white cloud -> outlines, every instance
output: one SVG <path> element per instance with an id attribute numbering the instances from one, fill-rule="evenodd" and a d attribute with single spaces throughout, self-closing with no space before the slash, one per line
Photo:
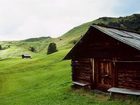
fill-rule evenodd
<path id="1" fill-rule="evenodd" d="M 0 0 L 0 40 L 14 40 L 23 39 L 32 37 L 45 36 L 49 36 L 56 37 L 61 35 L 73 27 L 82 24 L 82 23 L 90 21 L 102 16 L 118 16 L 118 13 L 114 13 L 114 11 L 116 7 L 118 8 L 121 1 L 122 0 Z"/>

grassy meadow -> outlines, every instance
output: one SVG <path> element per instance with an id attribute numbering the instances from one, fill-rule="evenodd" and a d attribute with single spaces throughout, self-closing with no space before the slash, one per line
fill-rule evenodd
<path id="1" fill-rule="evenodd" d="M 69 50 L 62 50 L 51 55 L 41 54 L 34 55 L 32 59 L 22 59 L 18 57 L 16 58 L 10 58 L 4 59 L 0 61 L 0 105 L 140 105 L 139 101 L 134 99 L 124 100 L 109 100 L 109 96 L 100 94 L 95 94 L 95 93 L 80 89 L 79 90 L 75 90 L 71 88 L 72 83 L 71 82 L 71 70 L 70 61 L 64 61 L 62 60 L 64 56 Z"/>

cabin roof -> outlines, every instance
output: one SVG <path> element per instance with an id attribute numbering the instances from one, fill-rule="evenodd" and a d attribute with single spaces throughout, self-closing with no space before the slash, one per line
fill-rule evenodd
<path id="1" fill-rule="evenodd" d="M 128 45 L 139 50 L 140 50 L 140 34 L 124 30 L 120 29 L 111 28 L 105 27 L 94 25 L 91 26 L 93 27 L 104 33 L 109 36 L 115 39 Z"/>
<path id="2" fill-rule="evenodd" d="M 28 56 L 32 56 L 28 54 L 23 54 L 21 55 Z"/>
<path id="3" fill-rule="evenodd" d="M 75 47 L 80 44 L 80 42 L 87 34 L 90 29 L 94 30 L 95 29 L 96 29 L 108 36 L 109 36 L 125 44 L 134 48 L 138 50 L 140 50 L 140 34 L 138 33 L 124 30 L 110 27 L 105 27 L 97 25 L 91 25 L 89 29 L 87 32 L 80 40 L 72 49 L 64 58 L 65 59 L 69 59 L 69 57 L 73 50 L 77 48 Z"/>

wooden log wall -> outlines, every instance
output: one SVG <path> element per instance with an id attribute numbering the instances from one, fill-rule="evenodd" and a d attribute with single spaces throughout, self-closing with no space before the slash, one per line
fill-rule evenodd
<path id="1" fill-rule="evenodd" d="M 140 90 L 140 63 L 132 63 L 128 62 L 130 63 L 119 63 L 117 64 L 118 76 L 118 87 L 125 88 L 136 89 Z"/>
<path id="2" fill-rule="evenodd" d="M 72 60 L 72 77 L 73 81 L 75 81 L 85 83 L 89 83 L 90 84 L 91 83 L 92 75 L 92 68 L 90 59 L 81 59 L 77 60 Z"/>

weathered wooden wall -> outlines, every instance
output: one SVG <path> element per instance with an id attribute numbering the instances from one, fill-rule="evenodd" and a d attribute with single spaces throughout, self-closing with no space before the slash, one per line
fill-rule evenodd
<path id="1" fill-rule="evenodd" d="M 132 89 L 136 89 L 140 90 L 140 62 L 136 61 L 132 62 L 116 62 L 115 65 L 115 72 L 111 67 L 110 63 L 114 61 L 107 61 L 95 60 L 94 71 L 93 70 L 93 64 L 92 60 L 87 58 L 87 59 L 72 60 L 72 77 L 73 81 L 75 81 L 85 83 L 89 83 L 92 88 L 95 89 L 99 89 L 104 91 L 109 90 L 107 89 L 114 86 L 116 87 Z M 95 76 L 95 80 L 93 79 L 93 75 Z M 95 74 L 92 73 L 94 72 Z M 107 77 L 102 77 L 105 76 Z"/>
<path id="2" fill-rule="evenodd" d="M 72 77 L 73 81 L 82 82 L 83 83 L 87 83 L 91 84 L 92 79 L 91 81 L 92 77 L 92 68 L 90 59 L 82 59 L 78 60 L 72 60 Z"/>
<path id="3" fill-rule="evenodd" d="M 116 64 L 116 68 L 118 73 L 118 87 L 125 88 L 135 89 L 139 89 L 140 91 L 140 62 L 137 62 L 133 63 L 135 62 L 131 63 L 133 62 L 125 63 L 121 62 Z"/>
<path id="4" fill-rule="evenodd" d="M 79 42 L 77 46 L 74 47 L 74 50 L 71 50 L 71 51 L 66 58 L 69 57 L 73 59 L 72 62 L 72 77 L 73 81 L 89 83 L 95 87 L 97 89 L 103 90 L 105 89 L 106 90 L 111 87 L 118 87 L 136 89 L 140 89 L 140 63 L 137 62 L 140 61 L 140 52 L 136 49 L 132 47 L 120 42 L 117 40 L 102 33 L 97 30 L 90 30 L 92 31 L 86 34 L 88 34 L 87 36 L 89 37 L 83 37 L 81 41 Z M 95 65 L 94 72 L 95 80 L 93 80 L 93 73 L 92 64 L 90 58 L 94 58 L 95 60 Z M 127 61 L 135 61 L 133 62 L 126 63 L 122 62 L 118 62 L 122 60 Z M 116 64 L 112 61 L 117 60 Z M 104 59 L 109 61 L 104 62 Z"/>

